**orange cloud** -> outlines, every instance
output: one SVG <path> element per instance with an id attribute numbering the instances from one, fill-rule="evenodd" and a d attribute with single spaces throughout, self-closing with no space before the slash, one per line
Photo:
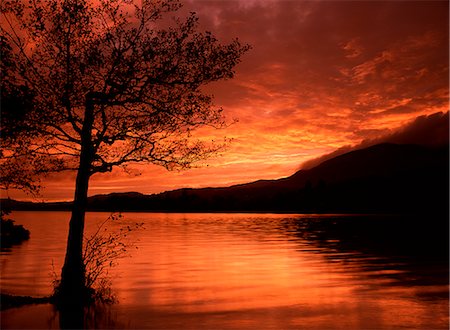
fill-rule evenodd
<path id="1" fill-rule="evenodd" d="M 170 172 L 152 165 L 130 165 L 141 172 L 141 176 L 130 176 L 116 169 L 109 175 L 93 176 L 89 194 L 105 193 L 116 191 L 139 191 L 145 193 L 154 193 L 184 187 L 222 186 L 262 179 L 272 179 L 290 175 L 304 162 L 348 145 L 357 145 L 368 139 L 374 139 L 406 124 L 418 116 L 447 111 L 449 106 L 448 63 L 448 2 L 374 2 L 252 1 L 186 1 L 184 11 L 197 11 L 202 27 L 213 32 L 224 43 L 237 36 L 254 47 L 237 67 L 235 79 L 211 84 L 206 91 L 215 95 L 216 104 L 223 107 L 229 119 L 238 118 L 238 122 L 223 130 L 201 129 L 196 136 L 221 141 L 224 135 L 233 141 L 222 155 L 185 172 Z M 43 198 L 55 200 L 70 200 L 73 192 L 74 174 L 61 174 L 47 178 Z M 10 192 L 11 197 L 28 198 L 19 192 Z"/>

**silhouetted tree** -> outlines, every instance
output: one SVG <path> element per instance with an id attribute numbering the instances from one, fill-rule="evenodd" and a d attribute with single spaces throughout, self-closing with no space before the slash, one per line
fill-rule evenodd
<path id="1" fill-rule="evenodd" d="M 221 127 L 225 125 L 221 109 L 213 106 L 211 96 L 204 93 L 200 87 L 210 82 L 233 77 L 235 66 L 249 46 L 241 45 L 237 39 L 223 46 L 210 32 L 198 32 L 197 18 L 193 12 L 184 19 L 166 19 L 166 14 L 176 12 L 181 6 L 177 0 L 103 0 L 92 1 L 81 0 L 12 0 L 1 2 L 1 37 L 10 47 L 10 54 L 1 60 L 12 62 L 7 66 L 14 71 L 6 76 L 18 86 L 23 86 L 32 97 L 32 106 L 17 123 L 33 123 L 33 138 L 27 140 L 26 150 L 31 154 L 64 163 L 63 169 L 77 170 L 75 193 L 65 261 L 62 271 L 60 292 L 63 297 L 74 302 L 82 302 L 85 297 L 85 274 L 82 261 L 82 242 L 89 181 L 92 174 L 110 172 L 113 167 L 126 165 L 131 162 L 146 162 L 161 165 L 169 169 L 186 168 L 192 163 L 216 152 L 223 144 L 206 143 L 192 138 L 191 131 L 203 125 Z"/>
<path id="2" fill-rule="evenodd" d="M 60 168 L 61 162 L 55 158 L 51 160 L 43 156 L 42 152 L 34 152 L 30 145 L 36 134 L 36 121 L 32 120 L 31 114 L 33 107 L 33 96 L 29 87 L 18 77 L 17 72 L 18 68 L 12 47 L 4 36 L 0 34 L 0 82 L 1 118 L 0 133 L 1 138 L 0 159 L 0 189 L 19 189 L 28 193 L 37 194 L 40 188 L 39 174 L 44 174 L 50 171 L 55 171 Z"/>

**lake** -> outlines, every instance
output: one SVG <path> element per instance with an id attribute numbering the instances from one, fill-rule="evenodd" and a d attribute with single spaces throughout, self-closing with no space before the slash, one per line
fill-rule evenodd
<path id="1" fill-rule="evenodd" d="M 449 322 L 448 313 L 448 229 L 431 216 L 418 218 L 387 216 L 266 214 L 192 214 L 124 213 L 122 218 L 107 224 L 107 230 L 117 231 L 125 226 L 142 223 L 144 227 L 129 234 L 126 239 L 130 247 L 127 255 L 108 271 L 118 303 L 111 305 L 92 307 L 84 316 L 84 325 L 89 328 L 188 329 L 390 329 L 398 328 L 433 329 L 448 329 Z M 43 296 L 51 294 L 55 273 L 59 274 L 64 258 L 69 216 L 69 212 L 13 212 L 10 217 L 31 231 L 31 239 L 23 243 L 1 251 L 1 289 L 4 294 Z M 63 317 L 49 303 L 10 309 L 1 312 L 1 329 L 36 328 L 55 329 L 64 323 Z M 110 214 L 106 213 L 87 213 L 86 236 L 91 235 Z"/>

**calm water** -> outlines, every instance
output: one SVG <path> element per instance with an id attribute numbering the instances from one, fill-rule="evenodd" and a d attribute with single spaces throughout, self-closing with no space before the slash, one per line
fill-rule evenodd
<path id="1" fill-rule="evenodd" d="M 112 231 L 123 225 L 144 222 L 145 228 L 130 235 L 134 245 L 127 258 L 120 259 L 117 266 L 110 270 L 113 287 L 119 302 L 111 306 L 100 306 L 87 312 L 85 322 L 91 328 L 216 329 L 387 329 L 401 328 L 442 329 L 448 328 L 448 263 L 446 234 L 434 237 L 434 232 L 408 230 L 406 219 L 372 217 L 250 214 L 171 214 L 125 213 L 122 221 L 107 226 Z M 1 252 L 1 292 L 19 295 L 43 296 L 51 294 L 54 272 L 59 273 L 64 258 L 69 212 L 14 212 L 11 217 L 31 231 L 30 241 Z M 49 305 L 36 305 L 1 311 L 1 328 L 58 328 L 62 317 Z M 87 234 L 92 233 L 109 214 L 105 213 L 88 213 L 86 228 Z"/>

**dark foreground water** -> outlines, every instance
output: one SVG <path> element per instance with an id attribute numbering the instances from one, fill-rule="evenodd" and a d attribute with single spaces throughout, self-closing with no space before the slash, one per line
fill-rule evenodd
<path id="1" fill-rule="evenodd" d="M 127 257 L 119 260 L 118 265 L 109 271 L 118 303 L 110 306 L 96 306 L 85 312 L 83 322 L 87 328 L 192 329 L 445 329 L 449 326 L 448 309 L 448 229 L 434 217 L 415 218 L 384 216 L 282 215 L 260 214 L 174 214 L 126 213 L 121 221 L 108 226 L 109 230 L 115 230 L 124 225 L 143 222 L 146 228 L 132 233 L 129 243 L 135 242 Z M 59 273 L 64 258 L 69 212 L 13 212 L 12 217 L 31 231 L 30 241 L 1 251 L 1 289 L 4 294 L 43 296 L 51 294 L 54 272 Z M 61 315 L 49 304 L 9 309 L 1 312 L 1 329 L 20 328 L 59 328 L 61 324 L 69 327 L 67 315 Z M 88 213 L 86 233 L 92 233 L 109 213 Z"/>

